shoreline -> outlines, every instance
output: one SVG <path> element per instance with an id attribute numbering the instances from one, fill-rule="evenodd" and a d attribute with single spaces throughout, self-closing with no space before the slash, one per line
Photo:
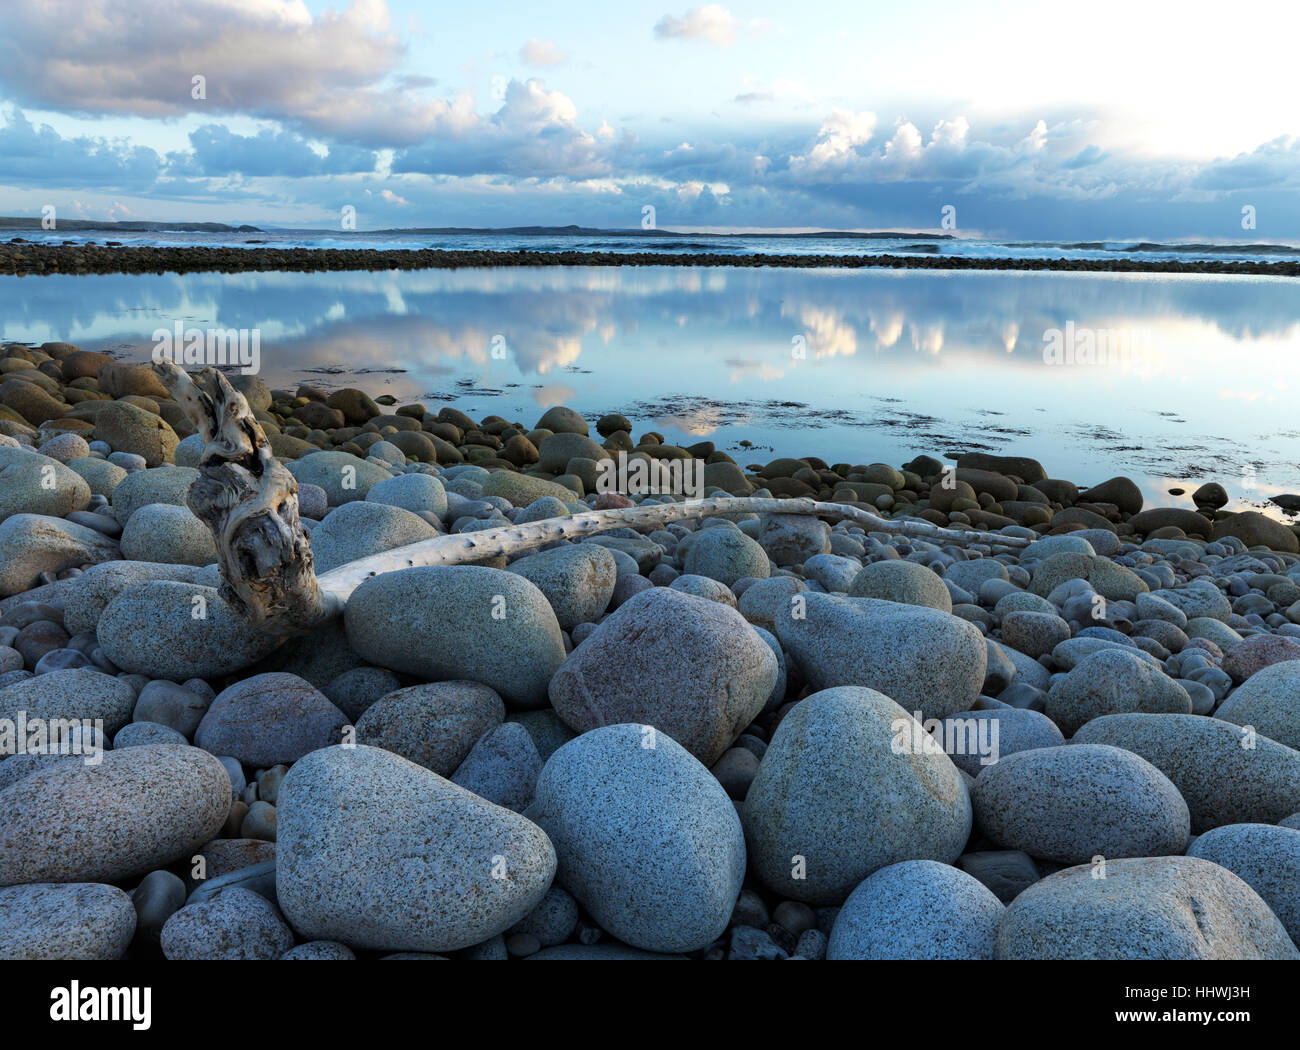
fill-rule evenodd
<path id="1" fill-rule="evenodd" d="M 1236 887 L 1224 907 L 1254 937 L 1238 955 L 1295 960 L 1288 897 L 1217 873 L 1244 826 L 1251 851 L 1288 847 L 1300 818 L 1300 730 L 1284 701 L 1300 688 L 1300 528 L 1225 510 L 1224 489 L 1206 481 L 1179 508 L 1148 507 L 1132 479 L 1120 475 L 1082 489 L 1030 457 L 961 453 L 953 467 L 926 453 L 898 466 L 803 457 L 737 461 L 706 440 L 683 448 L 621 414 L 584 415 L 561 404 L 513 421 L 348 389 L 270 388 L 256 376 L 236 376 L 234 412 L 293 478 L 286 520 L 319 576 L 386 555 L 334 616 L 295 636 L 265 630 L 222 595 L 217 540 L 190 500 L 206 450 L 194 420 L 152 369 L 60 343 L 2 346 L 0 449 L 0 715 L 25 728 L 0 739 L 6 830 L 0 873 L 21 936 L 49 959 L 546 959 L 813 960 L 858 957 L 874 919 L 862 899 L 899 876 L 967 901 L 968 957 L 1020 954 L 1136 956 L 1165 931 L 1112 920 L 1174 887 Z M 619 892 L 556 882 L 557 859 L 632 873 Z M 503 902 L 484 895 L 484 844 L 511 860 L 518 895 Z M 754 510 L 680 507 L 688 475 L 712 493 L 774 501 Z M 811 495 L 873 515 L 836 521 L 770 509 Z M 1075 926 L 1033 940 L 1018 916 L 1048 906 L 1072 909 Z M 456 563 L 416 566 L 402 548 L 455 536 Z M 556 521 L 621 508 L 628 518 L 558 537 Z M 1091 909 L 1098 855 L 1121 893 Z M 592 851 L 570 828 L 633 828 Z M 946 928 L 918 927 L 913 955 L 950 943 Z M 897 517 L 969 534 L 920 534 Z M 646 468 L 610 483 L 609 461 Z"/>
<path id="2" fill-rule="evenodd" d="M 598 267 L 602 266 L 729 267 L 1034 271 L 1193 274 L 1300 277 L 1300 262 L 1250 262 L 1113 259 L 1095 260 L 1041 259 L 981 259 L 928 256 L 849 256 L 770 254 L 737 255 L 677 253 L 559 252 L 470 250 L 465 251 L 394 249 L 261 248 L 82 245 L 51 245 L 12 241 L 0 244 L 0 274 L 18 276 L 57 274 L 122 274 L 214 272 L 281 272 L 368 271 L 514 267 Z"/>

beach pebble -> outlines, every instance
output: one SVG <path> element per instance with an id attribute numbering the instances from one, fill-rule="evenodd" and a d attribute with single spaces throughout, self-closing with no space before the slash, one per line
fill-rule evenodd
<path id="1" fill-rule="evenodd" d="M 89 457 L 90 453 L 89 445 L 81 436 L 71 433 L 62 433 L 54 436 L 40 445 L 37 451 L 42 455 L 56 460 L 66 465 L 72 460 Z"/>
<path id="2" fill-rule="evenodd" d="M 1300 752 L 1218 718 L 1173 714 L 1116 714 L 1092 720 L 1079 730 L 1072 743 L 1107 744 L 1135 753 L 1159 769 L 1173 783 L 1187 803 L 1192 819 L 1192 832 L 1199 834 L 1227 823 L 1274 823 L 1300 809 Z"/>
<path id="3" fill-rule="evenodd" d="M 1138 756 L 1113 746 L 1077 744 L 1018 752 L 981 771 L 971 795 L 976 825 L 988 838 L 1003 848 L 1023 851 L 1037 858 L 1068 864 L 1082 863 L 1098 855 L 1110 858 L 1182 854 L 1190 833 L 1189 809 L 1174 785 L 1156 768 Z"/>
<path id="4" fill-rule="evenodd" d="M 746 869 L 746 842 L 733 804 L 707 770 L 676 741 L 646 725 L 621 724 L 594 729 L 558 749 L 544 767 L 528 817 L 542 827 L 556 847 L 560 882 L 606 931 L 631 946 L 658 952 L 684 952 L 703 948 L 726 930 Z"/>
<path id="5" fill-rule="evenodd" d="M 195 735 L 196 744 L 215 755 L 229 756 L 252 768 L 265 768 L 281 763 L 291 763 L 312 751 L 339 742 L 347 717 L 306 681 L 292 674 L 271 672 L 243 679 L 219 693 L 199 722 Z"/>
<path id="6" fill-rule="evenodd" d="M 356 723 L 357 742 L 387 750 L 449 778 L 467 757 L 478 740 L 502 724 L 506 709 L 500 696 L 488 686 L 468 681 L 444 681 L 413 686 L 395 691 L 370 706 Z"/>
<path id="7" fill-rule="evenodd" d="M 936 609 L 951 614 L 953 603 L 944 579 L 926 567 L 914 562 L 897 560 L 875 562 L 864 567 L 853 580 L 847 592 L 851 597 L 870 598 Z"/>
<path id="8" fill-rule="evenodd" d="M 956 866 L 982 883 L 1003 903 L 1009 903 L 1025 889 L 1039 881 L 1041 874 L 1030 855 L 1018 850 L 978 850 L 963 854 L 956 860 Z"/>
<path id="9" fill-rule="evenodd" d="M 606 619 L 563 663 L 550 682 L 550 700 L 558 715 L 579 734 L 604 724 L 647 723 L 673 738 L 707 766 L 712 764 L 763 708 L 777 683 L 778 662 L 770 647 L 736 611 L 724 605 L 667 588 L 655 588 L 633 598 Z"/>
<path id="10" fill-rule="evenodd" d="M 29 514 L 59 517 L 73 511 L 86 509 L 90 501 L 91 491 L 85 480 L 58 460 L 19 448 L 0 445 L 0 523 L 16 514 Z"/>
<path id="11" fill-rule="evenodd" d="M 133 721 L 140 723 L 156 723 L 168 727 L 186 738 L 192 739 L 211 703 L 208 697 L 170 681 L 159 679 L 148 682 L 141 690 L 134 706 Z"/>
<path id="12" fill-rule="evenodd" d="M 366 501 L 384 504 L 414 512 L 427 511 L 440 518 L 445 518 L 449 509 L 446 492 L 441 481 L 425 473 L 408 473 L 378 483 L 370 488 L 365 497 Z"/>
<path id="13" fill-rule="evenodd" d="M 142 469 L 130 474 L 113 488 L 111 499 L 113 512 L 119 523 L 126 523 L 136 511 L 146 505 L 160 503 L 185 507 L 190 486 L 199 478 L 199 470 L 168 465 L 150 470 Z"/>
<path id="14" fill-rule="evenodd" d="M 126 452 L 142 457 L 145 467 L 157 467 L 174 461 L 174 453 L 180 439 L 173 429 L 159 416 L 128 402 L 114 400 L 104 405 L 96 414 L 94 432 L 96 439 L 106 441 L 116 452 Z"/>
<path id="15" fill-rule="evenodd" d="M 808 579 L 820 583 L 826 591 L 846 593 L 862 568 L 862 562 L 856 558 L 832 553 L 815 555 L 803 563 L 803 572 Z"/>
<path id="16" fill-rule="evenodd" d="M 532 739 L 543 765 L 557 749 L 577 735 L 560 718 L 552 708 L 548 707 L 540 710 L 513 712 L 507 716 L 507 721 L 517 723 L 524 727 Z"/>
<path id="17" fill-rule="evenodd" d="M 149 504 L 137 509 L 125 523 L 120 540 L 122 556 L 126 559 L 201 566 L 215 562 L 218 558 L 212 532 L 188 508 L 167 504 Z"/>
<path id="18" fill-rule="evenodd" d="M 733 590 L 737 595 L 737 609 L 750 623 L 774 632 L 777 619 L 790 616 L 796 607 L 795 596 L 806 590 L 805 584 L 794 578 L 787 576 L 753 580 L 741 590 Z"/>
<path id="19" fill-rule="evenodd" d="M 123 591 L 111 600 L 99 620 L 96 632 L 103 652 L 113 664 L 127 671 L 170 680 L 182 680 L 190 677 L 217 678 L 243 670 L 276 649 L 283 639 L 252 624 L 226 604 L 215 588 L 180 582 L 163 580 L 148 582 Z"/>
<path id="20" fill-rule="evenodd" d="M 98 764 L 91 765 L 78 758 L 65 758 L 11 785 L 0 797 L 5 819 L 5 833 L 0 838 L 0 884 L 45 881 L 118 881 L 188 857 L 193 849 L 215 836 L 225 821 L 230 802 L 230 782 L 218 759 L 198 748 L 153 745 L 106 752 Z"/>
<path id="21" fill-rule="evenodd" d="M 1300 749 L 1300 660 L 1289 660 L 1265 667 L 1257 671 L 1227 697 L 1214 713 L 1215 717 L 1240 726 L 1253 726 L 1257 732 L 1293 749 Z M 1223 661 L 1226 670 L 1234 652 Z"/>
<path id="22" fill-rule="evenodd" d="M 124 726 L 113 738 L 113 749 L 118 750 L 130 747 L 156 745 L 186 746 L 189 742 L 185 736 L 168 726 L 148 721 L 138 721 Z"/>
<path id="23" fill-rule="evenodd" d="M 114 960 L 124 955 L 136 932 L 136 913 L 129 896 L 117 887 L 95 883 L 77 882 L 58 884 L 38 883 L 0 888 L 0 960 Z"/>
<path id="24" fill-rule="evenodd" d="M 1072 637 L 1070 627 L 1065 620 L 1054 614 L 1032 611 L 1015 611 L 1004 615 L 1001 622 L 1001 637 L 1006 644 L 1036 659 L 1051 652 L 1059 643 Z"/>
<path id="25" fill-rule="evenodd" d="M 1198 836 L 1187 852 L 1188 857 L 1198 857 L 1219 864 L 1244 880 L 1271 909 L 1285 927 L 1292 940 L 1300 946 L 1300 830 L 1262 824 L 1248 823 L 1221 826 Z"/>
<path id="26" fill-rule="evenodd" d="M 1186 628 L 1188 620 L 1187 614 L 1179 607 L 1166 599 L 1160 592 L 1139 594 L 1136 599 L 1137 613 L 1143 618 L 1164 621 L 1168 622 L 1181 629 Z"/>
<path id="27" fill-rule="evenodd" d="M 1300 959 L 1300 955 L 1278 918 L 1244 881 L 1221 866 L 1197 857 L 1166 856 L 1106 860 L 1103 878 L 1091 864 L 1054 873 L 1023 892 L 1008 907 L 998 931 L 996 957 L 1000 959 L 1108 959 L 1133 960 L 1226 959 Z"/>
<path id="28" fill-rule="evenodd" d="M 294 945 L 293 933 L 275 906 L 261 896 L 246 889 L 231 887 L 210 900 L 187 905 L 172 915 L 163 927 L 160 940 L 166 959 L 199 960 L 260 960 L 277 959 Z"/>
<path id="29" fill-rule="evenodd" d="M 868 874 L 902 860 L 931 859 L 950 864 L 964 849 L 971 827 L 970 799 L 957 769 L 941 749 L 918 746 L 925 731 L 889 698 L 866 687 L 839 687 L 818 692 L 798 703 L 778 725 L 743 805 L 743 818 L 755 871 L 768 887 L 785 897 L 817 904 L 839 904 Z"/>
<path id="30" fill-rule="evenodd" d="M 998 926 L 1005 910 L 1003 903 L 979 881 L 957 868 L 930 860 L 910 860 L 881 868 L 858 885 L 838 912 L 826 950 L 830 960 L 913 960 L 992 959 Z"/>
<path id="31" fill-rule="evenodd" d="M 311 531 L 311 545 L 316 571 L 322 574 L 356 560 L 435 537 L 439 534 L 436 528 L 412 511 L 378 502 L 357 501 L 347 503 L 329 512 L 319 526 Z"/>
<path id="32" fill-rule="evenodd" d="M 771 575 L 771 565 L 767 554 L 759 543 L 734 528 L 707 528 L 698 533 L 684 557 L 682 567 L 686 573 L 708 577 L 729 586 L 743 577 L 766 578 Z"/>
<path id="33" fill-rule="evenodd" d="M 35 586 L 44 574 L 56 574 L 70 568 L 108 561 L 121 557 L 117 542 L 99 532 L 52 516 L 18 513 L 7 517 L 0 525 L 0 596 L 16 595 Z"/>
<path id="34" fill-rule="evenodd" d="M 336 941 L 317 940 L 300 944 L 281 955 L 280 960 L 337 961 L 347 961 L 356 959 L 355 953 L 345 945 Z"/>
<path id="35" fill-rule="evenodd" d="M 939 730 L 944 749 L 957 767 L 976 778 L 984 768 L 1020 751 L 1061 746 L 1066 741 L 1057 725 L 1044 714 L 1034 710 L 1012 708 L 963 712 L 944 719 Z"/>
<path id="36" fill-rule="evenodd" d="M 331 679 L 322 689 L 327 698 L 353 722 L 360 718 L 365 711 L 380 698 L 401 688 L 401 678 L 385 668 L 359 667 L 344 672 Z"/>
<path id="37" fill-rule="evenodd" d="M 419 567 L 386 573 L 363 582 L 351 596 L 344 615 L 349 642 L 367 661 L 428 680 L 456 679 L 478 681 L 494 689 L 509 705 L 526 708 L 545 705 L 549 680 L 566 657 L 561 630 L 548 601 L 536 586 L 517 574 L 479 566 Z"/>
<path id="38" fill-rule="evenodd" d="M 567 545 L 529 555 L 511 563 L 507 570 L 529 580 L 542 592 L 551 606 L 562 630 L 570 630 L 578 624 L 597 620 L 605 611 L 612 596 L 618 575 L 614 553 L 599 545 L 582 543 Z"/>
<path id="39" fill-rule="evenodd" d="M 145 876 L 130 894 L 136 917 L 135 935 L 138 944 L 158 951 L 162 929 L 168 918 L 183 906 L 186 900 L 185 883 L 173 873 L 159 868 Z"/>
<path id="40" fill-rule="evenodd" d="M 532 801 L 537 780 L 543 765 L 532 738 L 524 727 L 516 723 L 508 722 L 491 729 L 481 736 L 451 777 L 452 782 L 502 807 L 520 812 Z"/>
<path id="41" fill-rule="evenodd" d="M 196 856 L 201 856 L 205 865 L 204 878 L 210 880 L 257 865 L 275 861 L 276 847 L 273 841 L 245 837 L 215 839 L 205 844 L 197 851 Z"/>
<path id="42" fill-rule="evenodd" d="M 553 885 L 533 910 L 507 932 L 513 935 L 522 934 L 532 935 L 537 941 L 540 948 L 560 944 L 568 939 L 577 925 L 579 914 L 578 904 L 570 894 L 560 886 Z"/>
<path id="43" fill-rule="evenodd" d="M 1191 697 L 1178 683 L 1136 653 L 1120 649 L 1104 649 L 1083 658 L 1067 675 L 1052 686 L 1048 694 L 1046 713 L 1066 735 L 1072 736 L 1086 722 L 1103 715 L 1134 712 L 1168 714 L 1191 714 Z"/>
<path id="44" fill-rule="evenodd" d="M 761 515 L 756 539 L 767 554 L 773 564 L 781 566 L 800 565 L 814 557 L 831 554 L 830 535 L 830 526 L 813 515 L 769 514 Z"/>
<path id="45" fill-rule="evenodd" d="M 373 486 L 389 479 L 391 474 L 383 467 L 341 451 L 318 451 L 301 457 L 287 464 L 287 468 L 298 482 L 314 485 L 324 490 L 330 507 L 337 507 L 353 501 L 364 500 Z"/>
<path id="46" fill-rule="evenodd" d="M 164 580 L 194 583 L 214 588 L 221 582 L 216 566 L 201 567 L 123 560 L 98 564 L 90 567 L 62 592 L 64 603 L 64 623 L 70 633 L 94 632 L 103 613 L 112 599 L 122 592 L 147 582 Z"/>
<path id="47" fill-rule="evenodd" d="M 972 624 L 938 610 L 867 598 L 853 598 L 811 593 L 796 596 L 776 619 L 774 632 L 813 690 L 845 685 L 863 686 L 884 693 L 910 713 L 921 711 L 926 718 L 941 718 L 973 707 L 985 679 L 987 656 L 984 638 Z"/>
<path id="48" fill-rule="evenodd" d="M 102 721 L 104 732 L 110 736 L 118 732 L 131 718 L 130 711 L 135 703 L 135 692 L 128 684 L 94 669 L 72 668 L 50 672 L 14 683 L 0 691 L 0 717 L 15 723 L 23 712 L 29 722 L 36 719 L 48 720 Z"/>
<path id="49" fill-rule="evenodd" d="M 350 749 L 333 747 L 313 752 L 294 765 L 280 790 L 276 877 L 278 899 L 288 920 L 301 938 L 337 940 L 351 947 L 391 951 L 443 952 L 474 946 L 510 928 L 537 906 L 555 875 L 555 852 L 545 834 L 529 820 L 483 800 L 422 767 L 380 749 L 360 745 Z"/>

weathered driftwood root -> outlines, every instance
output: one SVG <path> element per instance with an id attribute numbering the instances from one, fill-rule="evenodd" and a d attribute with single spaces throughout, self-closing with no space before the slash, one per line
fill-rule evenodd
<path id="1" fill-rule="evenodd" d="M 206 369 L 195 379 L 167 359 L 154 362 L 153 369 L 196 426 L 204 442 L 199 478 L 191 487 L 186 500 L 190 508 L 210 529 L 215 540 L 222 581 L 220 596 L 251 622 L 288 633 L 307 630 L 342 609 L 317 584 L 309 540 L 299 518 L 296 479 L 272 454 L 268 440 L 244 397 L 216 369 Z"/>
<path id="2" fill-rule="evenodd" d="M 243 396 L 213 369 L 207 369 L 195 380 L 168 360 L 154 363 L 154 371 L 196 425 L 205 444 L 200 463 L 200 477 L 188 493 L 188 506 L 214 533 L 222 579 L 221 596 L 252 622 L 279 633 L 302 633 L 341 611 L 352 592 L 368 577 L 413 566 L 464 564 L 525 551 L 559 540 L 579 537 L 619 527 L 661 527 L 671 522 L 718 514 L 763 513 L 816 516 L 831 520 L 850 520 L 873 530 L 962 544 L 981 543 L 1014 550 L 1029 542 L 1023 538 L 940 527 L 921 520 L 889 520 L 850 506 L 805 499 L 725 497 L 597 511 L 462 534 L 442 536 L 361 559 L 315 577 L 309 540 L 298 515 L 296 479 L 272 454 L 264 434 Z"/>

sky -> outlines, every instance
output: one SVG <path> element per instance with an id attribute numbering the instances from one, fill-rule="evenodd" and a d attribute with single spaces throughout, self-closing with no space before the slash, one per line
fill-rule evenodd
<path id="1" fill-rule="evenodd" d="M 1026 239 L 1300 241 L 1300 114 L 1293 75 L 1300 6 L 1287 1 L 1107 0 L 1075 4 L 990 0 L 817 0 L 686 5 L 689 0 L 438 3 L 380 0 L 5 0 L 0 7 L 0 214 L 37 216 L 49 205 L 63 218 L 185 220 L 339 229 L 349 208 L 359 229 L 423 226 L 640 226 L 648 205 L 661 229 L 942 229 L 960 235 Z"/>

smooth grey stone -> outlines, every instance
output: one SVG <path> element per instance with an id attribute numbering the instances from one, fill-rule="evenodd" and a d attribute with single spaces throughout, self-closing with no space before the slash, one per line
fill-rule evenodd
<path id="1" fill-rule="evenodd" d="M 957 868 L 930 860 L 913 860 L 890 865 L 873 873 L 853 890 L 838 913 L 826 952 L 830 960 L 909 960 L 992 959 L 998 926 L 1006 909 L 1002 903 L 983 883 Z"/>

